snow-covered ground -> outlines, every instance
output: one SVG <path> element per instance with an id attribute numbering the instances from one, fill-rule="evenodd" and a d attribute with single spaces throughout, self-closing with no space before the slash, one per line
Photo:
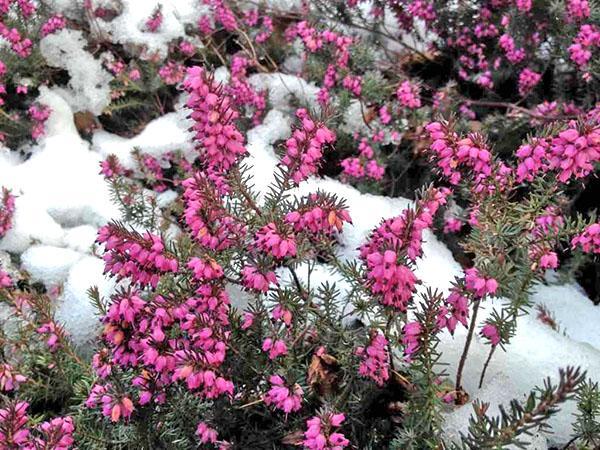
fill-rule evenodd
<path id="1" fill-rule="evenodd" d="M 127 167 L 133 163 L 130 153 L 133 148 L 157 156 L 175 149 L 193 153 L 186 116 L 179 103 L 177 111 L 154 120 L 137 136 L 127 139 L 100 130 L 95 132 L 91 143 L 80 138 L 73 121 L 73 112 L 82 109 L 102 108 L 104 92 L 91 93 L 93 88 L 108 81 L 101 70 L 88 79 L 72 60 L 66 67 L 73 77 L 69 89 L 43 89 L 39 101 L 51 107 L 52 113 L 47 123 L 47 135 L 26 151 L 32 155 L 27 159 L 6 148 L 0 149 L 0 183 L 17 195 L 14 226 L 0 242 L 0 250 L 20 256 L 22 268 L 49 287 L 64 284 L 64 289 L 57 301 L 57 315 L 79 346 L 89 345 L 98 329 L 98 321 L 85 293 L 92 284 L 98 286 L 102 295 L 109 295 L 116 286 L 103 275 L 103 263 L 92 251 L 96 230 L 111 219 L 119 217 L 118 207 L 111 203 L 109 189 L 99 171 L 99 162 L 113 152 Z M 535 303 L 542 304 L 554 315 L 562 331 L 558 333 L 535 318 L 535 314 L 520 319 L 517 334 L 506 352 L 498 351 L 488 371 L 487 382 L 482 390 L 476 389 L 479 373 L 489 348 L 478 338 L 474 341 L 465 373 L 465 387 L 472 397 L 491 402 L 493 407 L 514 397 L 521 398 L 546 377 L 556 377 L 558 367 L 579 366 L 600 381 L 600 309 L 593 305 L 576 284 L 562 286 L 539 286 L 532 298 Z M 247 160 L 257 192 L 265 192 L 278 162 L 272 144 L 287 136 L 290 129 L 290 99 L 293 95 L 313 103 L 317 88 L 294 76 L 281 74 L 253 75 L 252 84 L 268 89 L 271 108 L 262 124 L 249 131 L 247 146 L 249 153 Z M 342 253 L 345 258 L 356 258 L 356 249 L 370 231 L 383 218 L 398 215 L 409 202 L 405 199 L 362 194 L 353 188 L 330 179 L 311 179 L 299 189 L 304 192 L 320 189 L 336 193 L 347 200 L 353 224 L 345 226 Z M 184 34 L 184 25 L 197 18 L 198 11 L 189 8 L 190 0 L 178 2 L 161 0 L 166 27 L 151 38 L 139 31 L 140 23 L 149 16 L 158 1 L 126 1 L 123 15 L 103 28 L 117 42 L 146 45 L 159 52 L 165 50 L 167 41 Z M 449 250 L 429 232 L 424 248 L 425 256 L 419 261 L 417 274 L 425 285 L 447 291 L 451 281 L 462 271 Z M 44 52 L 63 68 L 58 50 L 66 42 L 70 57 L 96 64 L 79 43 L 77 31 L 56 39 L 48 39 Z M 552 422 L 554 435 L 537 437 L 531 448 L 546 449 L 546 442 L 565 442 L 570 438 L 573 406 L 572 401 Z M 454 336 L 444 335 L 441 348 L 448 373 L 453 374 L 466 333 L 460 328 Z M 446 430 L 452 437 L 465 428 L 472 408 L 466 405 L 447 415 Z M 326 267 L 321 267 L 315 276 L 331 280 Z M 67 11 L 74 2 L 56 1 Z M 482 321 L 493 306 L 490 302 L 480 316 Z"/>

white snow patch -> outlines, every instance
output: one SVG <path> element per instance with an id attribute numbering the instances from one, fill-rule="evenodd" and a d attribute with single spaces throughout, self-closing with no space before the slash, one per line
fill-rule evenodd
<path id="1" fill-rule="evenodd" d="M 34 281 L 41 281 L 48 287 L 59 284 L 66 280 L 69 270 L 83 255 L 76 251 L 59 247 L 44 245 L 35 245 L 30 247 L 23 253 L 21 258 L 22 268 L 26 270 L 31 276 Z"/>
<path id="2" fill-rule="evenodd" d="M 138 148 L 142 154 L 148 154 L 158 158 L 170 151 L 180 150 L 192 160 L 194 152 L 191 136 L 188 130 L 192 123 L 187 119 L 185 110 L 179 109 L 178 111 L 164 115 L 148 123 L 142 132 L 132 138 L 126 138 L 101 130 L 95 131 L 92 142 L 92 148 L 105 157 L 111 154 L 116 155 L 123 166 L 130 169 L 135 168 L 135 161 L 130 151 Z"/>
<path id="3" fill-rule="evenodd" d="M 101 61 L 95 58 L 83 48 L 88 45 L 81 31 L 68 29 L 64 29 L 58 32 L 49 35 L 40 40 L 40 51 L 50 66 L 66 69 L 70 74 L 69 89 L 56 89 L 68 102 L 74 111 L 89 111 L 97 115 L 101 114 L 103 109 L 110 103 L 110 82 L 113 78 L 102 66 Z"/>
<path id="4" fill-rule="evenodd" d="M 65 231 L 64 240 L 64 244 L 68 247 L 82 253 L 89 253 L 96 239 L 97 233 L 97 228 L 90 225 L 81 225 L 69 229 Z"/>
<path id="5" fill-rule="evenodd" d="M 308 83 L 302 78 L 292 75 L 280 73 L 259 73 L 251 75 L 248 79 L 250 83 L 256 90 L 268 90 L 268 100 L 275 109 L 279 109 L 286 112 L 292 111 L 290 101 L 295 98 L 303 105 L 307 105 L 316 110 L 319 106 L 316 99 L 319 88 L 312 83 Z"/>
<path id="6" fill-rule="evenodd" d="M 98 287 L 101 297 L 109 296 L 113 292 L 115 285 L 114 281 L 103 275 L 104 264 L 101 259 L 87 255 L 71 267 L 64 289 L 63 293 L 59 299 L 55 318 L 64 325 L 65 329 L 69 332 L 74 343 L 83 350 L 89 349 L 98 334 L 101 325 L 95 309 L 88 297 L 87 292 L 92 285 Z"/>
<path id="7" fill-rule="evenodd" d="M 167 55 L 169 42 L 186 36 L 185 26 L 189 24 L 195 24 L 202 15 L 209 12 L 209 7 L 196 0 L 122 0 L 123 9 L 121 14 L 109 22 L 104 21 L 100 19 L 97 21 L 101 30 L 109 35 L 115 43 L 129 44 L 139 46 L 146 46 L 148 54 L 158 53 L 163 58 Z M 146 29 L 145 23 L 160 4 L 163 17 L 162 24 L 156 32 L 151 32 Z"/>

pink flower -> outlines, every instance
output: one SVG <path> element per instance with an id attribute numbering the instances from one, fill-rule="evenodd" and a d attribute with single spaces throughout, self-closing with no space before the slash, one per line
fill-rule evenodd
<path id="1" fill-rule="evenodd" d="M 519 10 L 523 12 L 528 12 L 531 10 L 532 6 L 532 0 L 516 0 L 516 5 Z"/>
<path id="2" fill-rule="evenodd" d="M 461 220 L 454 217 L 448 217 L 445 221 L 443 231 L 444 234 L 455 233 L 459 233 L 462 228 L 464 224 Z"/>
<path id="3" fill-rule="evenodd" d="M 243 315 L 243 321 L 241 327 L 242 331 L 248 329 L 253 325 L 255 316 L 254 314 L 249 312 L 245 312 Z"/>
<path id="4" fill-rule="evenodd" d="M 9 274 L 0 268 L 0 288 L 4 288 L 11 287 L 13 283 L 13 282 Z"/>
<path id="5" fill-rule="evenodd" d="M 181 64 L 177 63 L 173 61 L 169 61 L 167 64 L 159 69 L 159 75 L 163 81 L 167 84 L 171 85 L 175 85 L 179 83 L 184 79 L 185 73 L 185 67 Z"/>
<path id="6" fill-rule="evenodd" d="M 209 426 L 204 422 L 200 422 L 197 426 L 196 433 L 201 443 L 205 444 L 210 443 L 214 443 L 217 441 L 218 435 L 217 431 Z"/>
<path id="7" fill-rule="evenodd" d="M 119 279 L 128 278 L 134 283 L 156 287 L 162 274 L 178 271 L 178 262 L 176 258 L 166 251 L 161 237 L 147 232 L 143 235 L 131 232 L 114 222 L 99 229 L 98 233 L 97 242 L 105 245 L 105 252 L 103 258 L 105 262 L 105 273 L 109 273 Z"/>
<path id="8" fill-rule="evenodd" d="M 496 346 L 500 341 L 501 339 L 497 329 L 494 325 L 490 324 L 487 324 L 482 327 L 481 331 L 481 335 L 486 338 L 488 339 L 492 346 Z"/>
<path id="9" fill-rule="evenodd" d="M 284 379 L 278 375 L 273 375 L 269 377 L 269 382 L 271 386 L 270 390 L 264 395 L 264 401 L 267 406 L 273 405 L 274 407 L 283 411 L 287 414 L 300 410 L 302 401 L 303 391 L 301 387 L 296 384 L 291 387 L 287 386 Z"/>
<path id="10" fill-rule="evenodd" d="M 153 32 L 157 32 L 160 27 L 162 23 L 163 19 L 162 11 L 159 5 L 154 11 L 151 16 L 147 19 L 145 24 L 148 31 Z"/>
<path id="11" fill-rule="evenodd" d="M 519 78 L 519 94 L 522 96 L 526 96 L 539 82 L 541 78 L 541 74 L 533 71 L 528 68 L 524 68 L 520 73 Z"/>
<path id="12" fill-rule="evenodd" d="M 137 81 L 141 79 L 141 74 L 139 70 L 140 69 L 132 69 L 129 73 L 129 78 L 133 81 Z"/>
<path id="13" fill-rule="evenodd" d="M 50 115 L 51 111 L 49 107 L 37 104 L 33 104 L 28 111 L 29 116 L 34 122 L 31 133 L 32 138 L 36 140 L 43 136 L 45 132 L 44 125 Z"/>
<path id="14" fill-rule="evenodd" d="M 4 237 L 8 231 L 12 228 L 13 222 L 13 218 L 15 211 L 15 198 L 7 188 L 2 187 L 0 201 L 0 238 Z"/>
<path id="15" fill-rule="evenodd" d="M 338 208 L 334 205 L 330 204 L 326 198 L 315 195 L 311 197 L 311 204 L 318 204 L 319 206 L 310 207 L 310 206 L 288 213 L 285 218 L 286 222 L 292 225 L 296 232 L 308 231 L 316 235 L 322 234 L 329 235 L 335 232 L 341 232 L 344 223 L 352 223 L 351 219 L 347 210 Z"/>
<path id="16" fill-rule="evenodd" d="M 244 138 L 235 125 L 235 121 L 238 117 L 238 113 L 233 109 L 231 98 L 223 94 L 223 88 L 213 80 L 212 76 L 207 75 L 203 68 L 196 66 L 188 69 L 187 76 L 183 84 L 184 89 L 189 93 L 187 106 L 192 112 L 191 117 L 194 122 L 193 130 L 195 134 L 194 139 L 201 154 L 201 159 L 206 165 L 210 174 L 214 173 L 220 175 L 225 173 L 238 162 L 240 158 L 246 155 L 246 150 L 244 146 Z"/>
<path id="17" fill-rule="evenodd" d="M 588 0 L 566 0 L 566 10 L 569 20 L 573 21 L 577 21 L 585 19 L 590 16 L 590 6 Z"/>
<path id="18" fill-rule="evenodd" d="M 60 14 L 52 16 L 42 25 L 41 30 L 41 35 L 44 37 L 57 31 L 64 29 L 66 26 L 66 19 Z"/>
<path id="19" fill-rule="evenodd" d="M 34 448 L 46 448 L 54 450 L 67 450 L 71 449 L 74 443 L 73 433 L 75 429 L 72 417 L 56 417 L 49 421 L 44 422 L 36 427 L 42 436 L 35 439 L 36 444 Z"/>
<path id="20" fill-rule="evenodd" d="M 28 419 L 27 412 L 29 404 L 21 401 L 19 402 L 7 402 L 0 411 L 0 448 L 13 449 L 29 448 L 30 444 L 30 430 L 27 426 Z"/>
<path id="21" fill-rule="evenodd" d="M 600 254 L 600 223 L 595 223 L 586 227 L 584 231 L 577 235 L 572 238 L 571 243 L 572 247 L 575 248 L 579 246 L 583 252 L 588 253 L 596 254 Z"/>
<path id="22" fill-rule="evenodd" d="M 307 429 L 304 433 L 304 440 L 302 443 L 305 449 L 314 450 L 341 450 L 350 444 L 343 434 L 333 430 L 339 427 L 345 420 L 344 414 L 338 413 L 336 414 L 327 412 L 307 420 Z"/>
<path id="23" fill-rule="evenodd" d="M 179 45 L 179 48 L 182 53 L 187 56 L 190 57 L 194 55 L 196 51 L 195 45 L 186 40 L 182 40 Z"/>
<path id="24" fill-rule="evenodd" d="M 302 127 L 294 130 L 291 137 L 286 142 L 286 153 L 280 162 L 284 165 L 289 168 L 289 173 L 291 178 L 295 183 L 299 183 L 316 173 L 322 158 L 325 146 L 333 143 L 336 138 L 335 134 L 323 124 L 312 120 L 304 109 L 299 109 L 296 113 L 297 117 L 301 120 Z"/>
<path id="25" fill-rule="evenodd" d="M 245 266 L 242 270 L 242 280 L 243 284 L 246 288 L 265 293 L 268 291 L 271 284 L 277 286 L 278 282 L 276 275 L 273 271 L 268 271 L 262 272 L 255 266 Z"/>
<path id="26" fill-rule="evenodd" d="M 382 386 L 389 378 L 389 363 L 388 342 L 382 333 L 376 333 L 372 338 L 367 348 L 361 347 L 356 348 L 355 354 L 361 359 L 358 372 L 361 376 L 373 379 L 378 385 Z"/>
<path id="27" fill-rule="evenodd" d="M 343 87 L 357 97 L 360 97 L 362 88 L 362 77 L 358 76 L 347 75 L 342 82 Z"/>
<path id="28" fill-rule="evenodd" d="M 411 109 L 416 109 L 421 107 L 420 93 L 420 89 L 418 85 L 414 84 L 407 80 L 401 83 L 396 92 L 396 95 L 401 105 Z"/>
<path id="29" fill-rule="evenodd" d="M 14 390 L 18 390 L 21 383 L 27 382 L 27 377 L 24 376 L 15 372 L 14 371 L 12 366 L 8 364 L 4 363 L 0 365 L 0 391 L 9 392 Z"/>
<path id="30" fill-rule="evenodd" d="M 206 260 L 197 257 L 193 257 L 187 264 L 187 267 L 192 270 L 194 274 L 194 278 L 200 281 L 209 281 L 219 279 L 223 276 L 223 270 L 221 266 L 214 260 L 209 258 Z"/>
<path id="31" fill-rule="evenodd" d="M 475 268 L 471 268 L 466 270 L 465 271 L 465 279 L 466 289 L 473 293 L 475 296 L 480 298 L 486 295 L 494 295 L 498 287 L 497 281 L 493 278 L 488 278 L 480 276 L 478 270 Z"/>
<path id="32" fill-rule="evenodd" d="M 273 223 L 269 223 L 256 232 L 254 240 L 254 245 L 258 250 L 263 251 L 277 259 L 283 259 L 287 257 L 295 257 L 297 250 L 295 236 L 291 233 L 287 233 L 278 230 L 277 226 Z"/>
<path id="33" fill-rule="evenodd" d="M 419 345 L 419 337 L 421 333 L 421 324 L 416 321 L 406 323 L 403 329 L 402 343 L 404 346 L 404 350 L 405 360 L 410 362 L 412 358 L 418 349 Z"/>
<path id="34" fill-rule="evenodd" d="M 262 348 L 263 352 L 268 352 L 269 359 L 273 360 L 280 356 L 286 355 L 288 351 L 287 352 L 287 347 L 284 341 L 279 339 L 274 340 L 271 338 L 267 338 L 263 341 Z"/>

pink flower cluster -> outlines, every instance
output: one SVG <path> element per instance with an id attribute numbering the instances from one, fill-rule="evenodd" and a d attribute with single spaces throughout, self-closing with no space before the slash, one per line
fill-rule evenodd
<path id="1" fill-rule="evenodd" d="M 273 22 L 270 16 L 266 15 L 260 17 L 261 26 L 260 24 L 260 31 L 255 35 L 254 39 L 257 43 L 261 44 L 267 41 L 273 32 Z M 253 27 L 259 27 L 259 11 L 257 9 L 253 9 L 245 12 L 244 17 L 244 21 L 248 26 Z"/>
<path id="2" fill-rule="evenodd" d="M 27 412 L 29 405 L 27 402 L 20 401 L 16 402 L 8 402 L 0 411 L 0 448 L 6 449 L 33 450 L 45 449 L 52 450 L 68 450 L 72 448 L 74 443 L 73 434 L 75 428 L 71 417 L 57 417 L 39 424 L 33 427 L 29 426 L 29 419 Z"/>
<path id="3" fill-rule="evenodd" d="M 451 293 L 444 302 L 445 304 L 440 307 L 437 315 L 436 326 L 440 329 L 446 328 L 453 334 L 459 322 L 466 327 L 469 314 L 469 299 L 458 289 L 452 289 Z"/>
<path id="4" fill-rule="evenodd" d="M 457 286 L 452 288 L 450 294 L 438 311 L 436 324 L 439 329 L 447 328 L 453 334 L 459 322 L 466 327 L 469 314 L 469 299 L 480 299 L 488 295 L 492 295 L 496 293 L 498 287 L 498 283 L 494 278 L 482 276 L 476 268 L 465 269 L 464 284 L 464 288 Z"/>
<path id="5" fill-rule="evenodd" d="M 517 169 L 517 181 L 530 180 L 538 173 L 556 169 L 559 181 L 566 183 L 572 178 L 583 178 L 591 173 L 596 162 L 600 160 L 600 127 L 597 123 L 578 128 L 572 125 L 550 140 L 538 138 L 529 143 L 522 146 L 517 150 L 516 155 L 519 161 Z"/>
<path id="6" fill-rule="evenodd" d="M 9 392 L 14 390 L 18 390 L 21 383 L 27 382 L 27 377 L 15 372 L 11 365 L 3 362 L 0 366 L 0 392 Z"/>
<path id="7" fill-rule="evenodd" d="M 401 105 L 410 109 L 416 109 L 421 107 L 420 90 L 419 86 L 407 80 L 402 82 L 398 88 L 397 87 L 396 95 Z"/>
<path id="8" fill-rule="evenodd" d="M 531 70 L 529 68 L 525 68 L 520 72 L 518 84 L 519 88 L 519 93 L 521 96 L 525 96 L 538 84 L 541 79 L 541 74 Z"/>
<path id="9" fill-rule="evenodd" d="M 292 257 L 296 256 L 297 248 L 295 236 L 291 233 L 271 222 L 257 231 L 254 238 L 254 247 L 258 250 L 266 253 L 277 259 L 283 259 L 287 257 Z"/>
<path id="10" fill-rule="evenodd" d="M 505 55 L 508 61 L 513 64 L 517 64 L 524 60 L 526 55 L 525 50 L 521 47 L 516 47 L 514 40 L 509 34 L 503 34 L 499 39 L 499 45 L 505 53 Z"/>
<path id="11" fill-rule="evenodd" d="M 360 359 L 360 363 L 358 372 L 361 376 L 373 379 L 378 385 L 382 386 L 389 378 L 389 366 L 390 358 L 388 350 L 388 341 L 382 333 L 375 333 L 371 339 L 367 347 L 358 347 L 355 352 Z"/>
<path id="12" fill-rule="evenodd" d="M 329 29 L 319 32 L 306 21 L 301 21 L 287 28 L 285 34 L 286 38 L 291 41 L 297 37 L 300 38 L 306 50 L 311 53 L 314 53 L 321 50 L 326 46 L 333 47 L 333 57 L 334 61 L 327 66 L 321 88 L 318 94 L 318 100 L 322 105 L 326 105 L 329 101 L 330 96 L 329 91 L 336 86 L 340 77 L 340 71 L 347 69 L 350 58 L 350 48 L 354 41 L 352 37 L 342 35 Z M 359 79 L 355 77 L 351 76 L 347 79 L 345 88 L 350 90 L 356 95 L 360 95 L 359 88 Z"/>
<path id="13" fill-rule="evenodd" d="M 133 402 L 128 396 L 123 395 L 116 391 L 110 383 L 105 385 L 101 385 L 97 384 L 93 386 L 85 404 L 89 408 L 94 408 L 101 406 L 103 416 L 107 417 L 113 422 L 117 422 L 122 419 L 127 422 L 132 415 L 135 409 Z"/>
<path id="14" fill-rule="evenodd" d="M 247 70 L 255 64 L 244 56 L 235 55 L 232 59 L 231 66 L 231 79 L 226 88 L 227 93 L 233 100 L 237 107 L 247 106 L 253 109 L 252 118 L 254 124 L 258 125 L 266 107 L 266 93 L 263 91 L 258 91 L 248 82 Z"/>
<path id="15" fill-rule="evenodd" d="M 375 180 L 382 180 L 385 170 L 386 169 L 376 161 L 374 157 L 374 151 L 367 138 L 361 139 L 358 147 L 359 153 L 359 157 L 353 157 L 342 160 L 340 164 L 342 165 L 344 175 L 358 180 L 365 178 L 369 178 Z"/>
<path id="16" fill-rule="evenodd" d="M 464 225 L 463 221 L 457 218 L 453 217 L 448 217 L 445 221 L 443 230 L 443 234 L 456 233 L 460 232 Z"/>
<path id="17" fill-rule="evenodd" d="M 266 338 L 262 344 L 262 350 L 268 354 L 270 360 L 274 360 L 281 356 L 285 356 L 288 352 L 287 345 L 283 340 L 274 338 Z"/>
<path id="18" fill-rule="evenodd" d="M 270 285 L 278 286 L 278 281 L 275 273 L 269 270 L 265 271 L 260 270 L 258 267 L 251 265 L 247 265 L 242 270 L 242 284 L 248 289 L 264 293 L 268 292 Z"/>
<path id="19" fill-rule="evenodd" d="M 43 105 L 35 104 L 29 108 L 28 113 L 29 116 L 34 123 L 32 128 L 31 135 L 33 139 L 37 140 L 45 134 L 44 124 L 50 116 L 51 110 L 49 107 Z"/>
<path id="20" fill-rule="evenodd" d="M 163 16 L 160 5 L 153 12 L 151 16 L 147 19 L 145 23 L 146 29 L 150 32 L 157 32 L 162 24 L 163 20 Z"/>
<path id="21" fill-rule="evenodd" d="M 56 32 L 65 28 L 66 26 L 66 19 L 60 13 L 51 17 L 42 25 L 41 30 L 41 35 L 44 37 L 48 35 Z"/>
<path id="22" fill-rule="evenodd" d="M 412 321 L 414 322 L 409 322 L 404 325 L 402 335 L 402 343 L 404 347 L 404 352 L 405 360 L 409 362 L 413 359 L 412 358 L 417 351 L 419 347 L 419 339 L 422 332 L 422 328 L 421 323 L 417 321 Z"/>
<path id="23" fill-rule="evenodd" d="M 0 288 L 5 288 L 10 287 L 14 284 L 9 274 L 6 272 L 0 267 Z"/>
<path id="24" fill-rule="evenodd" d="M 13 216 L 15 212 L 15 198 L 7 188 L 2 187 L 0 202 L 0 238 L 4 237 L 8 231 L 12 228 L 13 220 Z"/>
<path id="25" fill-rule="evenodd" d="M 143 235 L 127 231 L 122 227 L 115 224 L 110 224 L 101 228 L 98 232 L 97 243 L 104 244 L 105 250 L 103 257 L 105 264 L 105 273 L 109 273 L 119 279 L 128 278 L 134 283 L 156 287 L 162 275 L 171 272 L 176 273 L 178 269 L 178 262 L 176 258 L 165 250 L 165 247 L 161 237 L 148 232 Z"/>
<path id="26" fill-rule="evenodd" d="M 197 144 L 197 148 L 201 155 L 201 159 L 209 172 L 222 175 L 238 162 L 240 158 L 247 154 L 244 144 L 244 137 L 237 129 L 234 122 L 238 117 L 238 113 L 233 109 L 231 97 L 224 95 L 223 87 L 215 82 L 211 76 L 206 74 L 203 68 L 196 66 L 188 69 L 187 75 L 182 86 L 189 94 L 186 106 L 192 110 L 191 117 L 194 121 L 193 130 L 195 134 L 194 139 Z"/>
<path id="27" fill-rule="evenodd" d="M 218 434 L 216 430 L 209 426 L 204 422 L 200 422 L 197 426 L 196 433 L 201 443 L 205 444 L 212 443 L 216 443 L 218 436 Z"/>
<path id="28" fill-rule="evenodd" d="M 346 418 L 343 413 L 325 413 L 320 416 L 316 416 L 307 420 L 307 429 L 304 433 L 304 439 L 302 443 L 305 449 L 312 450 L 341 450 L 351 444 L 343 434 L 336 431 L 333 429 L 340 427 Z"/>
<path id="29" fill-rule="evenodd" d="M 264 401 L 267 406 L 273 405 L 276 408 L 281 410 L 287 414 L 300 410 L 303 396 L 303 389 L 297 384 L 291 387 L 288 387 L 284 379 L 278 375 L 273 375 L 269 377 L 269 382 L 272 386 L 264 396 Z"/>
<path id="30" fill-rule="evenodd" d="M 129 171 L 122 166 L 119 160 L 116 156 L 111 154 L 104 160 L 100 164 L 101 167 L 100 174 L 109 179 L 119 176 L 128 175 Z"/>
<path id="31" fill-rule="evenodd" d="M 501 340 L 497 327 L 491 324 L 487 324 L 482 327 L 481 331 L 481 335 L 489 341 L 492 346 L 495 346 L 499 344 Z"/>
<path id="32" fill-rule="evenodd" d="M 566 10 L 568 18 L 572 21 L 577 21 L 585 19 L 590 16 L 590 6 L 588 0 L 566 0 Z"/>
<path id="33" fill-rule="evenodd" d="M 441 205 L 445 204 L 450 191 L 442 187 L 442 189 L 430 189 L 417 204 L 415 210 L 407 209 L 398 217 L 386 220 L 376 229 L 372 232 L 368 241 L 360 247 L 360 257 L 367 265 L 367 284 L 372 293 L 377 296 L 383 305 L 396 307 L 401 311 L 405 311 L 414 291 L 417 278 L 407 264 L 414 262 L 422 253 L 422 235 L 424 230 L 432 225 L 434 216 Z"/>
<path id="34" fill-rule="evenodd" d="M 531 232 L 531 237 L 532 241 L 528 250 L 529 258 L 536 263 L 539 268 L 543 270 L 550 269 L 556 269 L 558 266 L 558 256 L 553 249 L 558 242 L 558 234 L 564 224 L 564 220 L 562 216 L 555 208 L 549 208 L 546 212 L 535 219 L 535 225 Z"/>
<path id="35" fill-rule="evenodd" d="M 343 227 L 344 223 L 352 223 L 348 210 L 340 208 L 324 196 L 317 194 L 310 194 L 310 202 L 305 205 L 300 205 L 298 209 L 288 213 L 285 217 L 285 221 L 292 226 L 295 232 L 307 231 L 315 235 L 330 235 L 336 232 L 341 232 Z"/>
<path id="36" fill-rule="evenodd" d="M 184 216 L 185 221 L 192 233 L 192 237 L 204 247 L 213 250 L 221 250 L 231 247 L 241 237 L 245 234 L 246 227 L 229 214 L 223 205 L 222 198 L 213 185 L 210 180 L 198 173 L 193 177 L 186 179 L 182 184 L 185 189 L 184 194 L 185 205 Z"/>
<path id="37" fill-rule="evenodd" d="M 494 278 L 481 276 L 477 268 L 472 268 L 465 270 L 465 288 L 477 298 L 481 298 L 487 295 L 492 295 L 496 293 L 498 286 L 498 282 Z"/>
<path id="38" fill-rule="evenodd" d="M 347 75 L 342 82 L 342 86 L 356 97 L 360 97 L 362 89 L 362 77 L 358 76 Z"/>
<path id="39" fill-rule="evenodd" d="M 433 157 L 442 173 L 449 181 L 452 184 L 458 184 L 462 178 L 461 169 L 465 171 L 469 171 L 476 180 L 482 182 L 490 177 L 493 171 L 492 162 L 492 155 L 479 135 L 473 133 L 467 137 L 462 139 L 445 124 L 438 122 L 432 122 L 425 127 L 432 142 L 430 147 Z"/>
<path id="40" fill-rule="evenodd" d="M 323 155 L 323 150 L 326 145 L 330 145 L 334 143 L 336 138 L 335 134 L 322 123 L 316 122 L 310 117 L 305 109 L 297 109 L 296 114 L 301 123 L 301 128 L 296 128 L 293 132 L 291 137 L 285 142 L 286 153 L 280 162 L 289 169 L 289 176 L 295 183 L 299 183 L 312 175 L 316 174 Z"/>
<path id="41" fill-rule="evenodd" d="M 578 34 L 575 38 L 572 45 L 568 49 L 570 55 L 570 59 L 577 65 L 580 70 L 587 70 L 589 61 L 590 61 L 595 48 L 600 47 L 600 31 L 595 25 L 586 24 L 581 26 Z"/>
<path id="42" fill-rule="evenodd" d="M 572 238 L 571 243 L 572 247 L 575 248 L 579 246 L 583 252 L 588 253 L 596 254 L 600 254 L 600 223 L 595 223 L 586 227 L 584 231 L 577 235 Z"/>
<path id="43" fill-rule="evenodd" d="M 23 37 L 19 31 L 15 28 L 8 28 L 0 19 L 0 36 L 10 43 L 11 49 L 16 55 L 22 58 L 26 58 L 31 55 L 33 47 L 33 42 L 28 38 Z M 1 10 L 0 13 L 4 13 Z"/>
<path id="44" fill-rule="evenodd" d="M 218 373 L 225 359 L 229 334 L 229 301 L 219 269 L 203 267 L 211 273 L 203 272 L 194 282 L 196 287 L 193 295 L 186 299 L 151 294 L 149 299 L 142 299 L 137 291 L 123 291 L 112 296 L 108 310 L 103 319 L 104 324 L 103 339 L 107 347 L 94 356 L 93 362 L 99 376 L 105 377 L 111 374 L 113 365 L 118 365 L 123 370 L 133 370 L 132 388 L 137 391 L 139 406 L 153 401 L 160 404 L 166 401 L 166 390 L 175 383 L 183 383 L 189 391 L 208 399 L 233 394 L 233 383 Z M 97 384 L 91 394 L 87 406 L 94 408 L 101 401 L 104 415 L 115 422 L 121 417 L 127 419 L 134 409 L 134 395 L 108 385 Z M 200 269 L 200 264 L 192 264 L 193 269 Z M 114 413 L 117 406 L 119 413 Z"/>
<path id="45" fill-rule="evenodd" d="M 185 73 L 185 68 L 182 64 L 172 61 L 168 61 L 166 65 L 165 65 L 160 68 L 158 73 L 160 77 L 166 84 L 171 85 L 175 85 L 180 83 L 184 79 Z"/>

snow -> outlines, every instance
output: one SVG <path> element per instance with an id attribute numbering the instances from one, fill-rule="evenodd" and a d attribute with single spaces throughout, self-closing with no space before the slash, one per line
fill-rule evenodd
<path id="1" fill-rule="evenodd" d="M 256 90 L 268 90 L 268 101 L 274 108 L 287 112 L 293 111 L 290 105 L 291 100 L 296 99 L 304 106 L 308 106 L 314 110 L 318 109 L 316 98 L 319 88 L 312 83 L 308 83 L 302 78 L 292 75 L 281 73 L 259 73 L 251 75 L 248 79 L 250 83 Z"/>
<path id="2" fill-rule="evenodd" d="M 47 122 L 47 136 L 42 139 L 38 145 L 33 147 L 31 157 L 23 162 L 8 161 L 0 153 L 0 177 L 2 185 L 12 190 L 17 197 L 14 226 L 0 243 L 0 249 L 22 254 L 33 242 L 58 246 L 63 245 L 65 232 L 63 228 L 84 225 L 102 226 L 111 218 L 118 217 L 118 208 L 111 202 L 108 186 L 99 172 L 100 156 L 89 149 L 89 144 L 80 138 L 73 123 L 73 111 L 57 91 L 43 88 L 38 101 L 51 107 L 52 113 Z"/>
<path id="3" fill-rule="evenodd" d="M 81 253 L 69 249 L 45 245 L 35 245 L 30 247 L 22 254 L 21 258 L 22 268 L 26 270 L 31 276 L 34 281 L 41 281 L 47 286 L 52 286 L 63 282 L 67 278 L 70 268 L 82 257 Z"/>
<path id="4" fill-rule="evenodd" d="M 181 150 L 191 158 L 193 148 L 188 130 L 191 125 L 184 110 L 180 108 L 174 112 L 162 116 L 148 123 L 141 133 L 131 138 L 126 138 L 101 130 L 96 131 L 93 136 L 92 149 L 104 157 L 113 154 L 117 156 L 123 166 L 131 169 L 136 165 L 131 151 L 137 149 L 143 154 L 148 154 L 158 158 L 170 151 Z"/>
<path id="5" fill-rule="evenodd" d="M 110 36 L 113 42 L 118 43 L 145 47 L 148 55 L 155 53 L 164 58 L 167 54 L 170 42 L 186 36 L 185 25 L 196 23 L 200 16 L 208 12 L 208 7 L 197 0 L 122 0 L 123 9 L 120 15 L 108 22 L 100 19 L 97 21 L 101 30 Z M 160 4 L 163 17 L 162 24 L 156 32 L 150 32 L 146 30 L 145 23 Z"/>
<path id="6" fill-rule="evenodd" d="M 87 292 L 91 286 L 97 286 L 101 297 L 107 297 L 112 293 L 115 287 L 115 283 L 103 275 L 104 264 L 101 259 L 91 256 L 85 256 L 70 268 L 63 293 L 58 300 L 58 305 L 55 316 L 58 321 L 62 323 L 70 335 L 75 345 L 85 352 L 89 351 L 92 347 L 95 338 L 98 334 L 101 325 L 95 308 L 90 301 Z"/>
<path id="7" fill-rule="evenodd" d="M 87 44 L 82 32 L 77 30 L 64 29 L 56 33 L 48 35 L 40 41 L 40 51 L 50 66 L 68 70 L 70 77 L 68 89 L 59 89 L 62 95 L 68 102 L 74 111 L 89 111 L 97 115 L 101 114 L 103 109 L 110 103 L 110 82 L 113 78 L 102 66 L 102 62 L 83 49 Z"/>

